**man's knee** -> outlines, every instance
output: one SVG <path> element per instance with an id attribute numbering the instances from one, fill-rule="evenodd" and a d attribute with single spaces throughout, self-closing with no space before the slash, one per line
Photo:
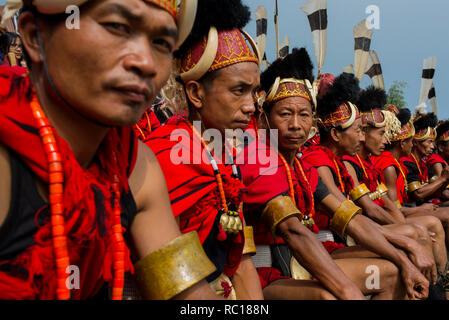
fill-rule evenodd
<path id="1" fill-rule="evenodd" d="M 425 240 L 425 241 L 429 240 L 428 231 L 426 227 L 418 223 L 412 223 L 413 228 L 415 229 L 419 240 Z"/>
<path id="2" fill-rule="evenodd" d="M 418 228 L 417 228 L 415 223 L 408 223 L 401 225 L 401 233 L 409 238 L 416 240 L 418 240 L 419 236 Z"/>

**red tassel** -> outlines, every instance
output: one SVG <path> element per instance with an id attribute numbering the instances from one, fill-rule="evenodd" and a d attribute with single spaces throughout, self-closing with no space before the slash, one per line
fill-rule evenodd
<path id="1" fill-rule="evenodd" d="M 223 281 L 222 280 L 221 285 L 225 292 L 223 297 L 226 299 L 228 298 L 232 291 L 232 285 L 231 287 L 227 281 Z"/>
<path id="2" fill-rule="evenodd" d="M 217 238 L 218 241 L 225 241 L 227 238 L 227 236 L 222 227 L 221 224 L 218 226 L 219 232 L 216 238 Z"/>

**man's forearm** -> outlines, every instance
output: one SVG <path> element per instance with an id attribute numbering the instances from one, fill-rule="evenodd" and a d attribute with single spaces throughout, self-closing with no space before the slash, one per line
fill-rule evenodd
<path id="1" fill-rule="evenodd" d="M 442 178 L 444 177 L 439 177 L 438 179 L 433 182 L 422 187 L 412 193 L 414 198 L 417 200 L 419 200 L 423 201 L 429 198 L 438 194 L 446 187 L 447 183 L 446 179 Z"/>
<path id="2" fill-rule="evenodd" d="M 384 196 L 382 199 L 384 200 L 385 204 L 385 210 L 390 213 L 392 217 L 396 222 L 397 223 L 406 223 L 404 215 L 397 206 L 388 196 Z"/>
<path id="3" fill-rule="evenodd" d="M 234 287 L 236 294 L 238 300 L 264 300 L 259 276 L 250 256 L 251 255 L 245 254 L 242 258 L 240 265 L 232 279 L 232 283 Z"/>
<path id="4" fill-rule="evenodd" d="M 405 255 L 401 255 L 399 251 L 391 244 L 379 230 L 375 223 L 368 218 L 361 215 L 357 215 L 349 222 L 346 233 L 351 236 L 354 240 L 365 248 L 392 262 L 400 269 L 407 263 Z"/>
<path id="5" fill-rule="evenodd" d="M 284 230 L 281 234 L 289 247 L 290 250 L 297 261 L 320 281 L 320 283 L 339 299 L 351 299 L 363 297 L 362 293 L 355 285 L 343 272 L 324 248 L 320 241 L 309 230 L 304 227 L 305 231 L 301 232 L 296 229 L 292 230 Z M 344 289 L 348 289 L 355 295 L 349 295 Z"/>

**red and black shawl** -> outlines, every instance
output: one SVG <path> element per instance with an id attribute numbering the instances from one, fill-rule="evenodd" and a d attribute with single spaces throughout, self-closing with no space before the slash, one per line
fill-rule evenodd
<path id="1" fill-rule="evenodd" d="M 201 145 L 200 138 L 195 135 L 191 128 L 183 118 L 177 116 L 172 118 L 163 126 L 154 131 L 146 142 L 156 156 L 163 171 L 168 189 L 174 216 L 180 218 L 180 228 L 183 233 L 187 233 L 191 231 L 197 231 L 202 244 L 211 232 L 214 222 L 222 207 L 217 181 L 211 164 L 207 161 Z M 244 190 L 244 186 L 239 179 L 233 178 L 231 165 L 226 165 L 220 161 L 218 165 L 223 181 L 224 190 L 227 201 L 238 207 L 241 201 Z M 232 238 L 232 243 L 230 247 L 224 272 L 229 276 L 233 276 L 240 262 L 244 243 L 243 231 Z M 222 237 L 216 241 L 225 241 Z M 244 216 L 240 213 L 242 221 Z"/>
<path id="2" fill-rule="evenodd" d="M 406 182 L 407 182 L 401 172 L 401 168 L 403 173 L 407 176 L 407 169 L 399 162 L 395 158 L 389 151 L 385 151 L 379 156 L 371 156 L 371 159 L 375 166 L 380 169 L 382 173 L 386 168 L 393 166 L 395 169 L 397 174 L 396 187 L 397 197 L 401 204 L 407 202 L 408 198 L 406 191 Z M 382 180 L 381 181 L 385 184 L 385 178 L 383 173 L 381 176 Z"/>
<path id="3" fill-rule="evenodd" d="M 371 159 L 372 158 L 365 159 L 360 156 L 359 157 L 355 156 L 351 156 L 345 155 L 342 159 L 351 163 L 355 169 L 357 173 L 358 179 L 361 185 L 363 182 L 371 192 L 376 192 L 378 186 L 381 181 L 382 183 L 382 173 L 380 169 L 375 166 Z M 383 208 L 386 205 L 382 199 L 376 199 L 374 202 Z"/>
<path id="4" fill-rule="evenodd" d="M 416 181 L 416 175 L 422 184 L 427 183 L 429 178 L 428 173 L 428 168 L 423 160 L 416 162 L 414 157 L 412 153 L 408 157 L 404 157 L 400 158 L 400 161 L 404 168 L 405 167 L 406 167 L 408 171 L 407 178 L 408 183 L 410 183 Z"/>
<path id="5" fill-rule="evenodd" d="M 244 196 L 244 212 L 247 223 L 254 226 L 254 234 L 256 244 L 275 244 L 284 243 L 282 238 L 273 238 L 270 231 L 260 220 L 260 216 L 266 204 L 275 198 L 281 195 L 289 196 L 289 186 L 286 169 L 278 154 L 277 150 L 263 139 L 257 139 L 253 136 L 251 141 L 237 159 L 242 177 L 242 179 L 247 191 Z M 293 168 L 289 166 L 295 193 L 295 198 L 298 209 L 303 213 L 312 214 L 311 212 L 313 197 L 310 196 L 316 189 L 318 182 L 318 173 L 315 169 L 299 160 L 302 163 L 304 172 L 308 180 L 309 184 L 299 175 L 299 168 Z M 256 153 L 261 153 L 267 156 L 263 165 L 260 160 L 260 156 Z M 318 231 L 315 226 L 314 231 Z"/>
<path id="6" fill-rule="evenodd" d="M 137 153 L 137 140 L 129 127 L 111 128 L 100 148 L 91 166 L 85 170 L 78 163 L 67 142 L 58 136 L 56 130 L 53 129 L 63 161 L 65 183 L 64 188 L 65 227 L 70 263 L 80 268 L 80 290 L 72 290 L 72 299 L 85 299 L 94 295 L 104 283 L 112 279 L 112 260 L 113 234 L 112 230 L 113 202 L 112 184 L 114 175 L 118 175 L 122 192 L 129 192 L 128 177 L 132 171 Z M 38 133 L 37 125 L 29 104 L 33 96 L 33 90 L 27 76 L 16 69 L 0 66 L 0 143 L 17 154 L 41 181 L 48 184 L 48 167 L 47 158 Z M 56 277 L 55 261 L 53 251 L 50 223 L 48 219 L 45 224 L 39 227 L 34 237 L 34 244 L 17 256 L 8 261 L 1 261 L 0 264 L 8 264 L 17 270 L 21 269 L 25 272 L 0 271 L 0 299 L 55 299 Z M 133 267 L 128 253 L 125 259 L 125 271 L 132 271 Z M 105 227 L 105 234 L 100 234 L 100 225 Z M 117 162 L 110 156 L 115 153 Z"/>

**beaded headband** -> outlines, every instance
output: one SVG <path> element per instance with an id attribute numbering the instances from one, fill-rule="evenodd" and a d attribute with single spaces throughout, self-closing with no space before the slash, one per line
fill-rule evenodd
<path id="1" fill-rule="evenodd" d="M 377 128 L 381 128 L 385 127 L 385 136 L 388 142 L 390 142 L 394 135 L 401 130 L 401 124 L 393 112 L 386 110 L 381 110 L 377 108 L 372 110 L 369 112 L 361 112 L 362 126 L 365 127 L 369 127 L 369 126 Z"/>
<path id="2" fill-rule="evenodd" d="M 165 10 L 177 21 L 178 27 L 178 39 L 177 48 L 182 44 L 189 34 L 193 26 L 197 9 L 197 0 L 183 0 L 181 1 L 178 15 L 178 0 L 142 0 L 155 5 Z M 39 12 L 43 14 L 55 14 L 64 13 L 67 7 L 71 5 L 81 6 L 89 0 L 33 0 L 28 2 L 32 3 L 32 5 L 36 7 Z M 20 9 L 23 5 L 23 0 L 7 0 L 5 6 L 1 23 L 2 26 L 6 21 L 14 16 Z"/>
<path id="3" fill-rule="evenodd" d="M 314 107 L 316 104 L 316 96 L 318 89 L 315 82 L 313 86 L 308 79 L 300 80 L 293 78 L 288 78 L 282 79 L 278 76 L 267 94 L 264 95 L 259 101 L 260 106 L 266 103 L 270 104 L 289 97 L 301 97 L 313 103 Z"/>
<path id="4" fill-rule="evenodd" d="M 185 82 L 193 80 L 198 80 L 204 76 L 207 72 L 214 71 L 241 62 L 256 62 L 260 67 L 260 61 L 261 57 L 257 46 L 254 40 L 245 31 L 238 29 L 217 31 L 216 27 L 211 27 L 207 36 L 190 48 L 187 53 L 180 62 L 180 72 L 179 79 Z M 248 40 L 252 48 L 247 44 L 246 39 Z"/>
<path id="5" fill-rule="evenodd" d="M 325 118 L 318 122 L 320 125 L 326 127 L 337 127 L 339 126 L 344 129 L 348 128 L 354 123 L 356 119 L 360 117 L 360 114 L 357 107 L 351 102 L 347 101 L 338 107 L 337 110 L 332 113 Z"/>
<path id="6" fill-rule="evenodd" d="M 391 137 L 390 141 L 393 142 L 409 139 L 409 138 L 414 136 L 415 134 L 415 128 L 414 128 L 412 120 L 407 123 L 407 124 L 403 126 L 399 132 L 395 134 Z"/>
<path id="7" fill-rule="evenodd" d="M 434 128 L 428 127 L 425 129 L 421 130 L 415 134 L 414 139 L 418 141 L 421 141 L 429 139 L 435 139 L 437 135 L 436 133 L 436 129 Z"/>

